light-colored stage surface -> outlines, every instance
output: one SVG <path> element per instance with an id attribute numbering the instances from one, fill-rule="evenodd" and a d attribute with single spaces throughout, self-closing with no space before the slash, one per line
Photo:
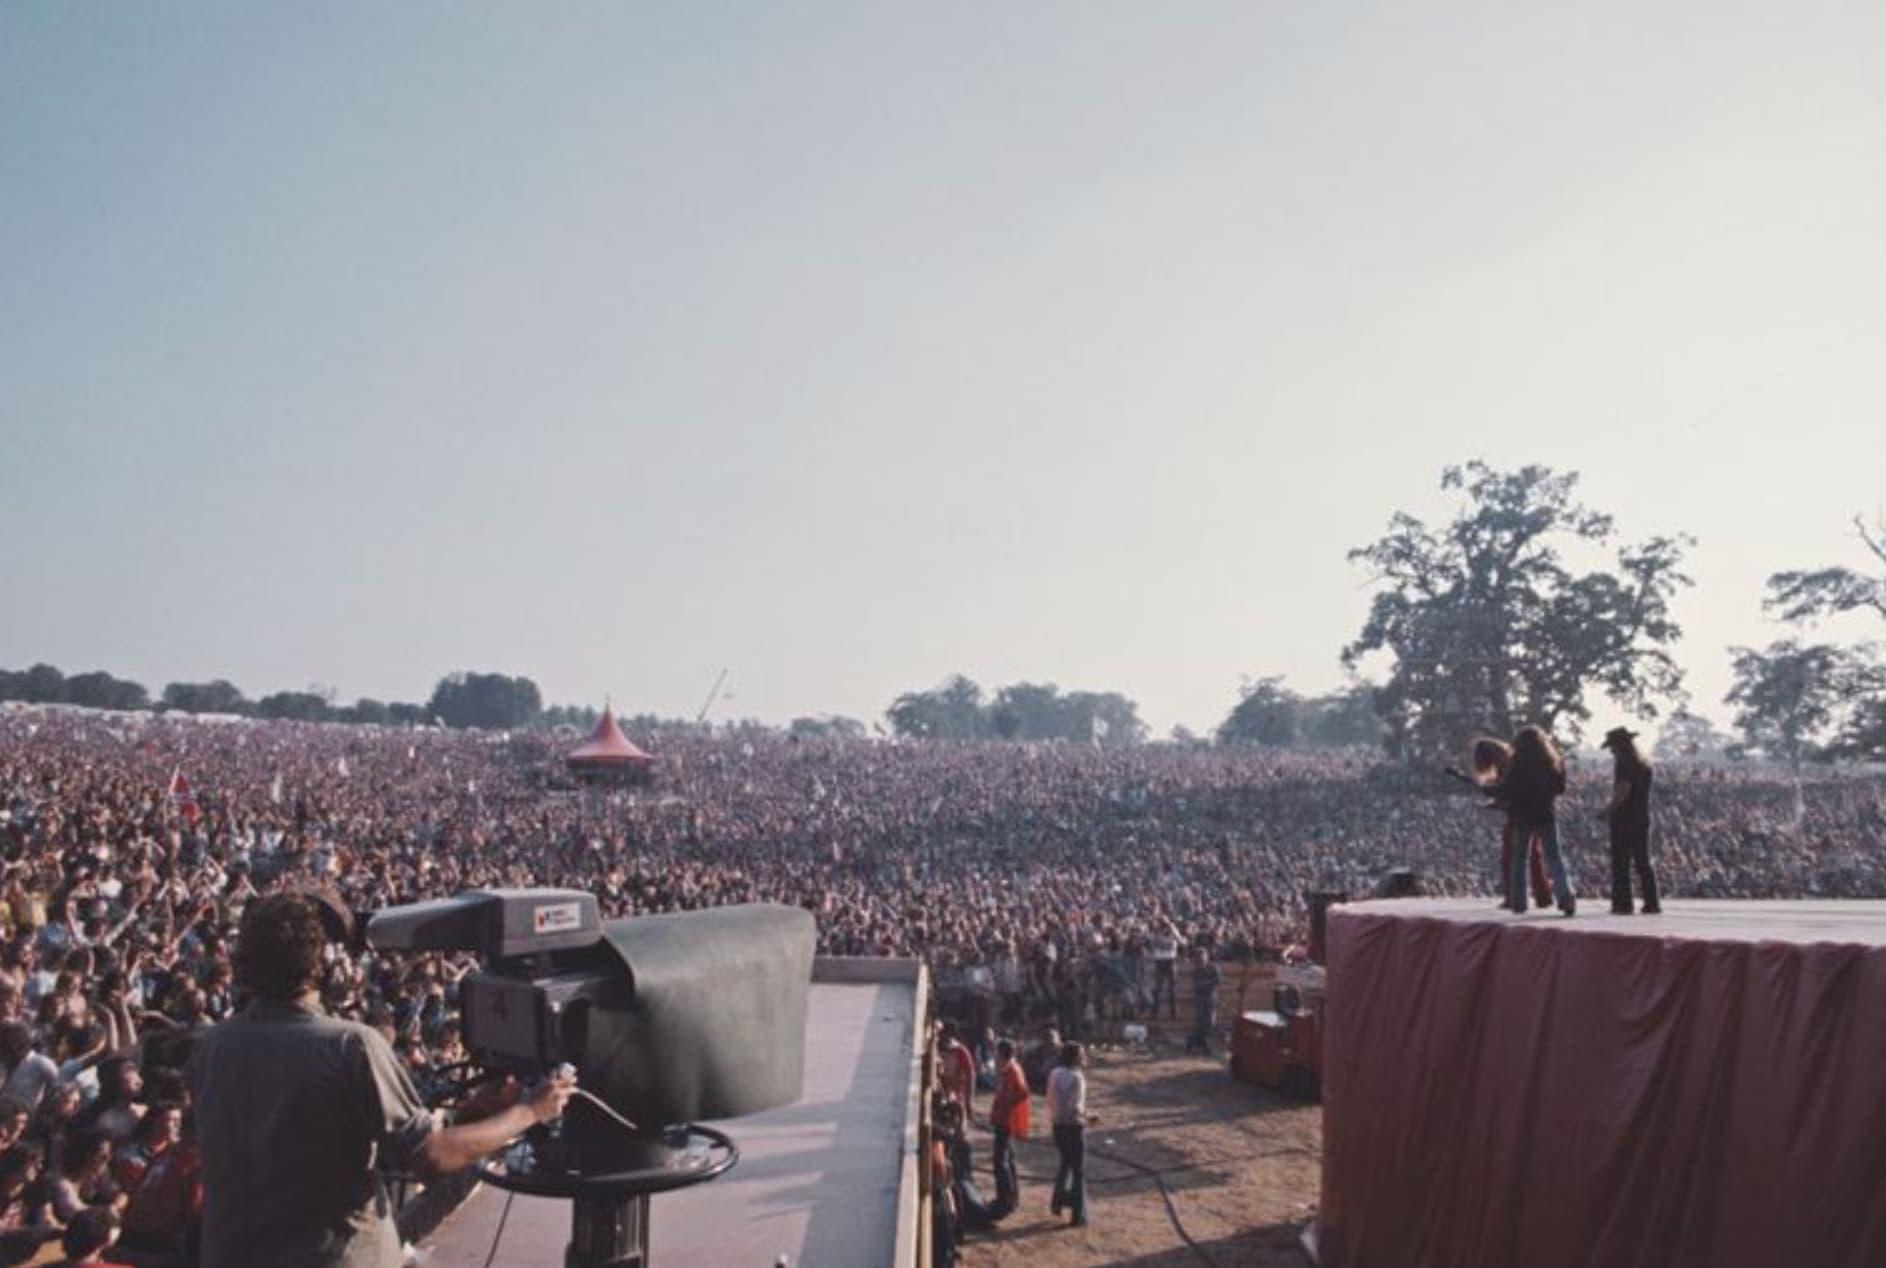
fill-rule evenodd
<path id="1" fill-rule="evenodd" d="M 1531 910 L 1523 917 L 1497 907 L 1491 899 L 1394 899 L 1345 904 L 1345 912 L 1473 923 L 1510 924 L 1525 927 L 1551 927 L 1567 934 L 1604 933 L 1713 942 L 1762 942 L 1886 946 L 1886 900 L 1670 900 L 1660 915 L 1613 915 L 1603 894 L 1580 898 L 1576 915 L 1568 918 L 1549 908 Z"/>

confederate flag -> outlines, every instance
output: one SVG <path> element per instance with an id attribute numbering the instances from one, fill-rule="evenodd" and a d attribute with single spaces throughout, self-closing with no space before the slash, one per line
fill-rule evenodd
<path id="1" fill-rule="evenodd" d="M 195 826 L 199 817 L 199 810 L 195 796 L 187 780 L 183 777 L 179 766 L 174 770 L 168 789 L 169 798 L 180 814 L 191 827 Z"/>

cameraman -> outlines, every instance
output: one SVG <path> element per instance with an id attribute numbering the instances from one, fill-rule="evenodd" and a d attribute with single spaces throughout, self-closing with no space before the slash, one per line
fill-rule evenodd
<path id="1" fill-rule="evenodd" d="M 294 893 L 265 897 L 247 906 L 234 953 L 238 983 L 250 993 L 250 1003 L 233 1019 L 203 1033 L 188 1066 L 205 1175 L 201 1268 L 245 1268 L 263 1263 L 288 1268 L 396 1268 L 402 1261 L 399 1240 L 379 1169 L 407 1167 L 429 1179 L 457 1171 L 562 1113 L 575 1083 L 552 1081 L 521 1103 L 510 1086 L 505 1105 L 485 1119 L 448 1126 L 422 1104 L 405 1070 L 382 1035 L 365 1025 L 329 1018 L 319 1003 L 328 922 L 340 909 L 313 895 Z"/>

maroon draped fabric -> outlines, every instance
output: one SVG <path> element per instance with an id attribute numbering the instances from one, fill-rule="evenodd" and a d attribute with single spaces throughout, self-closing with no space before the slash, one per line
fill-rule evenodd
<path id="1" fill-rule="evenodd" d="M 1780 1265 L 1867 1268 L 1886 1259 L 1886 903 L 1667 903 L 1665 916 L 1504 917 L 1486 900 L 1404 900 L 1346 905 L 1330 910 L 1325 1054 L 1325 1157 L 1318 1247 L 1325 1268 L 1766 1268 Z"/>

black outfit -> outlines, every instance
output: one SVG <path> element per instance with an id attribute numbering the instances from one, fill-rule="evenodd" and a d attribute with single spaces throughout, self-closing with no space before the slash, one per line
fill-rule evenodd
<path id="1" fill-rule="evenodd" d="M 1560 849 L 1554 803 L 1567 789 L 1567 778 L 1563 766 L 1538 766 L 1517 757 L 1490 793 L 1496 802 L 1506 808 L 1513 834 L 1514 847 L 1509 860 L 1511 874 L 1507 879 L 1507 897 L 1513 911 L 1522 915 L 1526 910 L 1526 873 L 1529 861 L 1530 837 L 1537 836 L 1541 841 L 1559 909 L 1566 915 L 1575 915 L 1576 903 Z"/>
<path id="2" fill-rule="evenodd" d="M 1068 969 L 1063 971 L 1056 985 L 1055 1002 L 1058 1029 L 1064 1038 L 1071 1040 L 1079 1037 L 1081 1024 L 1081 1013 L 1079 988 L 1072 971 Z"/>
<path id="3" fill-rule="evenodd" d="M 1208 961 L 1193 967 L 1193 984 L 1195 1011 L 1195 1025 L 1193 1033 L 1188 1039 L 1186 1050 L 1209 1053 L 1212 1038 L 1217 1028 L 1217 989 L 1222 980 L 1222 972 L 1215 963 Z"/>
<path id="4" fill-rule="evenodd" d="M 1535 767 L 1515 761 L 1506 774 L 1490 791 L 1490 795 L 1499 803 L 1505 806 L 1514 820 L 1531 824 L 1555 824 L 1555 804 L 1558 797 L 1565 793 L 1567 786 L 1566 774 L 1562 767 Z"/>
<path id="5" fill-rule="evenodd" d="M 957 1261 L 956 1250 L 962 1236 L 962 1230 L 953 1209 L 952 1201 L 933 1200 L 932 1229 L 932 1252 L 934 1268 L 953 1268 Z"/>
<path id="6" fill-rule="evenodd" d="M 1169 1020 L 1176 1020 L 1176 958 L 1163 958 L 1155 956 L 1154 961 L 1154 982 L 1153 986 L 1151 1016 L 1156 1019 L 1162 992 L 1166 1001 Z"/>
<path id="7" fill-rule="evenodd" d="M 1001 1216 L 996 1214 L 975 1183 L 972 1152 L 967 1139 L 957 1135 L 946 1145 L 952 1172 L 952 1186 L 956 1200 L 957 1216 L 962 1230 L 985 1230 L 991 1228 Z"/>
<path id="8" fill-rule="evenodd" d="M 1646 915 L 1660 912 L 1659 890 L 1648 852 L 1650 825 L 1649 801 L 1652 782 L 1652 768 L 1641 762 L 1631 762 L 1620 754 L 1615 768 L 1618 782 L 1628 781 L 1629 788 L 1624 801 L 1610 815 L 1609 834 L 1611 870 L 1611 907 L 1616 914 L 1632 913 L 1631 868 L 1635 867 Z"/>
<path id="9" fill-rule="evenodd" d="M 1001 1220 L 1016 1209 L 1019 1199 L 1019 1176 L 1012 1139 L 1006 1127 L 999 1122 L 994 1126 L 993 1165 L 996 1194 L 990 1213 L 993 1220 Z"/>
<path id="10" fill-rule="evenodd" d="M 1084 1224 L 1086 1217 L 1085 1205 L 1086 1191 L 1084 1174 L 1086 1149 L 1084 1124 L 1055 1124 L 1052 1128 L 1053 1138 L 1060 1158 L 1051 1201 L 1051 1211 L 1058 1216 L 1064 1206 L 1071 1209 L 1075 1222 Z"/>

